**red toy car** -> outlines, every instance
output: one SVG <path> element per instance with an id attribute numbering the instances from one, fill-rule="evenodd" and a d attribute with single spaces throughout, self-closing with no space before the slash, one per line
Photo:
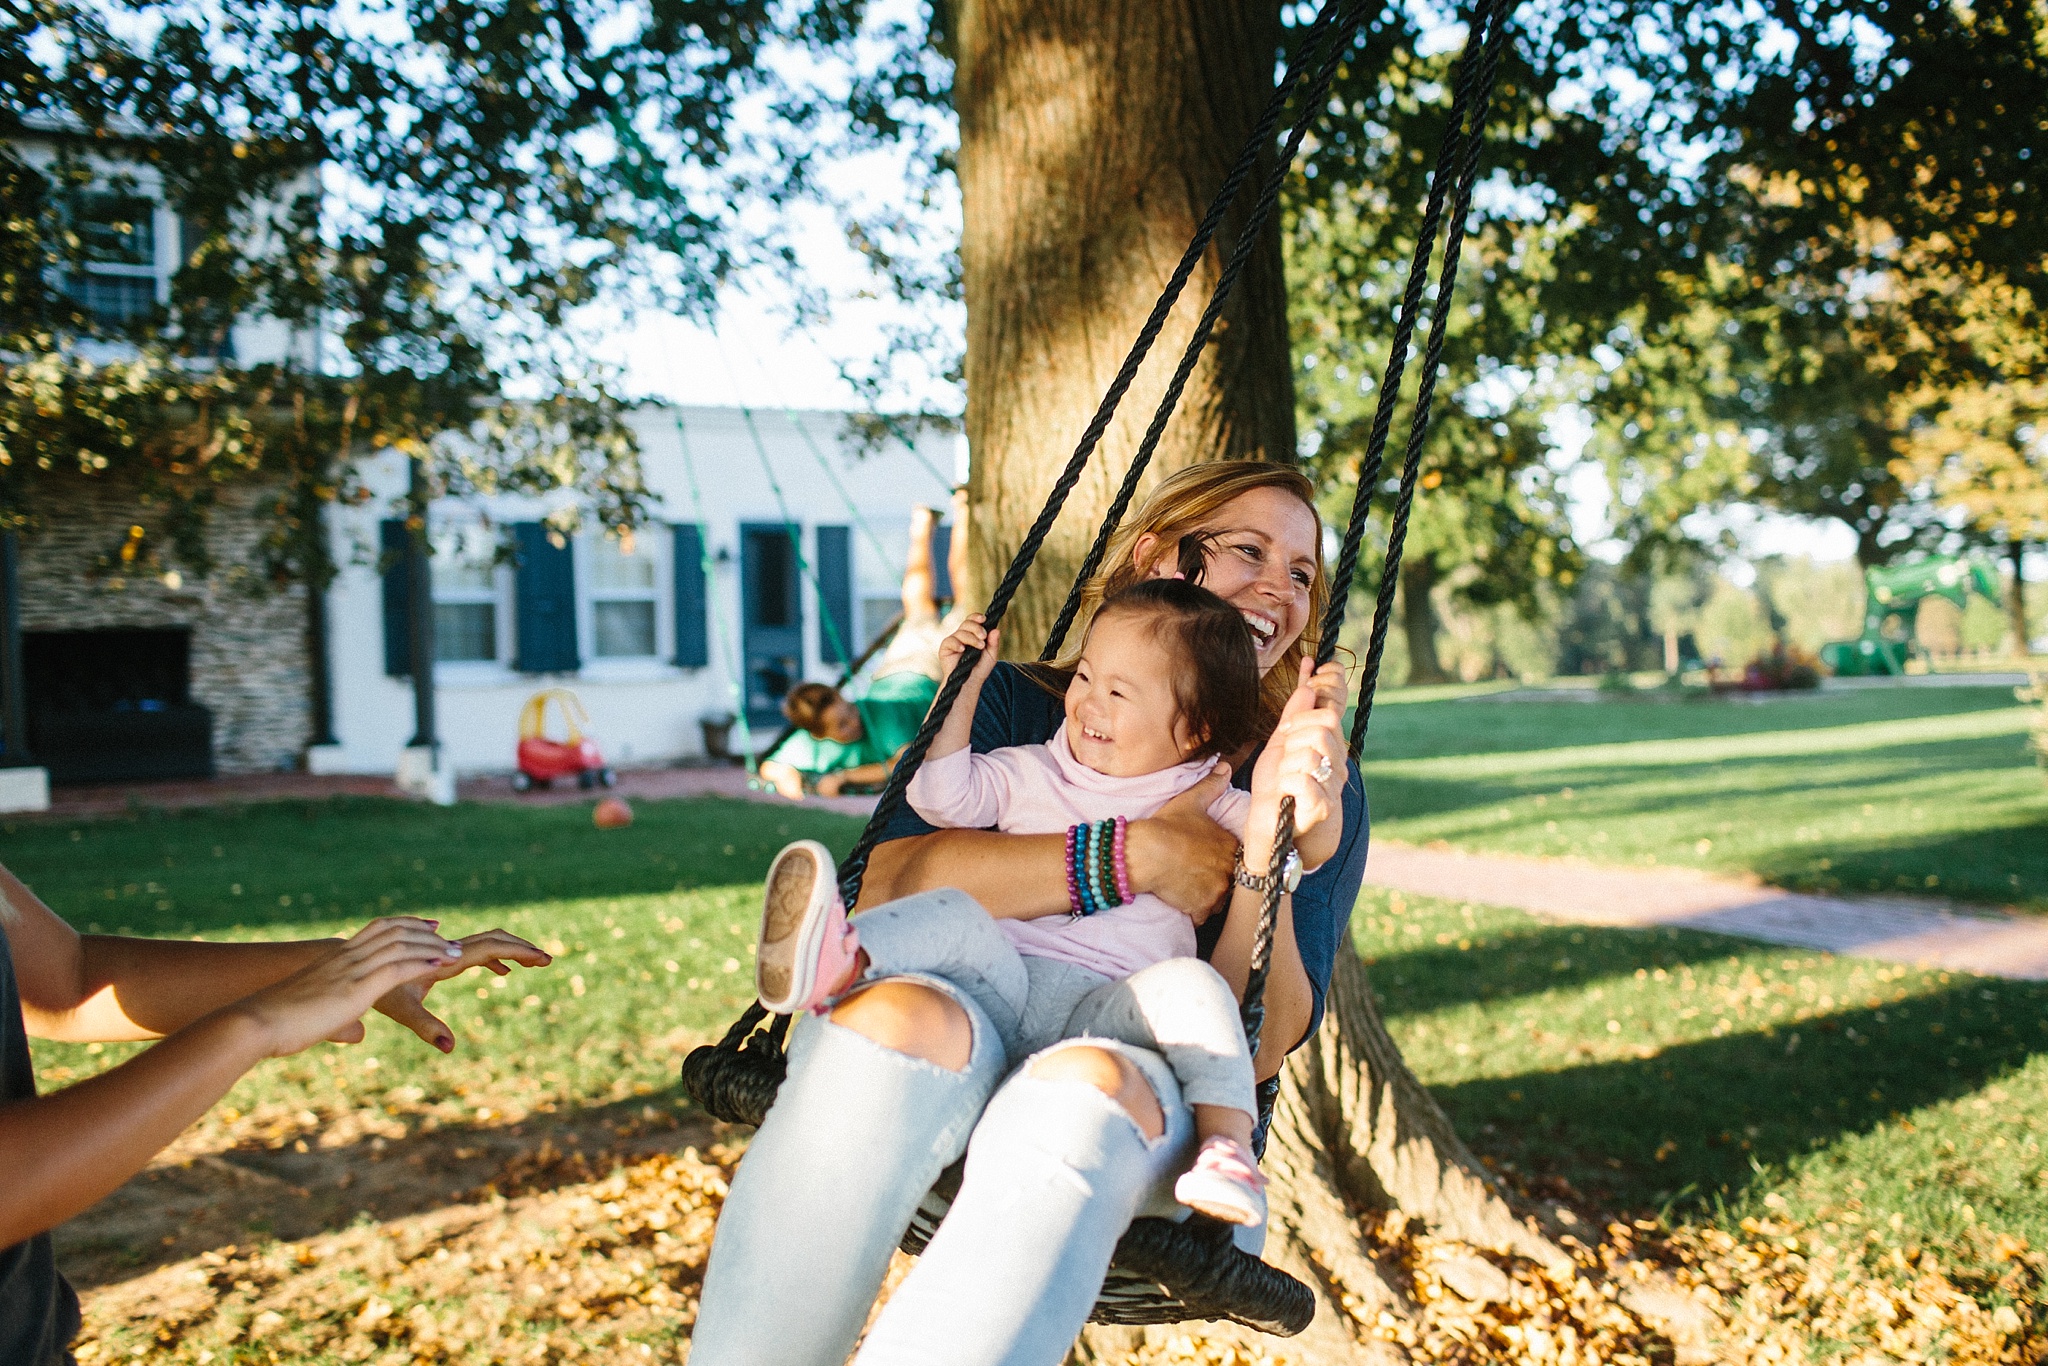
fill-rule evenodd
<path id="1" fill-rule="evenodd" d="M 536 786 L 547 788 L 557 779 L 574 777 L 581 788 L 611 787 L 616 779 L 594 741 L 583 733 L 589 718 L 576 694 L 565 688 L 552 688 L 533 695 L 523 709 L 512 784 L 515 791 L 525 792 Z M 558 704 L 565 723 L 566 737 L 559 740 L 547 737 L 545 729 L 547 706 L 551 700 Z"/>

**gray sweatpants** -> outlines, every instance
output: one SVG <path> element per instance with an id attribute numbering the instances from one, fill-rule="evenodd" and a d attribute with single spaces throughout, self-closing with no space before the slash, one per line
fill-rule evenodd
<path id="1" fill-rule="evenodd" d="M 1166 1059 L 1190 1104 L 1222 1106 L 1255 1115 L 1254 1076 L 1233 992 L 1210 964 L 1194 958 L 1164 959 L 1120 980 L 1061 960 L 1021 955 L 984 909 L 964 892 L 946 889 L 861 911 L 851 919 L 871 963 L 863 982 L 906 974 L 925 974 L 948 980 L 970 996 L 994 1023 L 1011 1066 L 1062 1038 L 1101 1037 L 1155 1050 Z"/>

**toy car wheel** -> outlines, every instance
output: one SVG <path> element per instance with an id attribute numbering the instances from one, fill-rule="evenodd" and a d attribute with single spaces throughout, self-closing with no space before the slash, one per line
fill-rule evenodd
<path id="1" fill-rule="evenodd" d="M 578 788 L 586 790 L 593 788 L 597 781 L 595 773 L 590 770 L 582 770 L 577 775 Z"/>
<path id="2" fill-rule="evenodd" d="M 599 785 L 608 788 L 613 787 L 616 782 L 616 774 L 611 768 L 605 767 L 596 771 L 596 779 Z"/>
<path id="3" fill-rule="evenodd" d="M 534 784 L 532 778 L 522 770 L 516 770 L 511 777 L 511 785 L 514 791 L 522 793 L 531 790 Z"/>

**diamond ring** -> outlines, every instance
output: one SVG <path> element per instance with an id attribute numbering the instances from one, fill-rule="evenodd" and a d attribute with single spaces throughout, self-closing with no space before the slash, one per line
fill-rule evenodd
<path id="1" fill-rule="evenodd" d="M 1328 755 L 1322 755 L 1310 775 L 1315 782 L 1322 783 L 1329 779 L 1333 771 L 1331 761 Z"/>

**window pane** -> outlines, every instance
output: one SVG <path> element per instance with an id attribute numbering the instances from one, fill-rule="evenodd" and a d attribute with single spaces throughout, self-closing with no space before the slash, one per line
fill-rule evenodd
<path id="1" fill-rule="evenodd" d="M 636 542 L 631 554 L 626 553 L 618 540 L 604 535 L 597 540 L 593 557 L 593 583 L 598 590 L 652 590 L 655 585 L 655 567 L 652 555 L 647 546 Z"/>
<path id="2" fill-rule="evenodd" d="M 492 592 L 496 584 L 495 545 L 490 536 L 481 526 L 458 526 L 436 528 L 433 534 L 434 554 L 431 563 L 431 576 L 436 593 Z"/>
<path id="3" fill-rule="evenodd" d="M 119 327 L 149 315 L 157 306 L 156 283 L 153 278 L 132 276 L 87 274 L 69 277 L 65 289 L 85 312 L 104 325 Z"/>
<path id="4" fill-rule="evenodd" d="M 614 601 L 594 603 L 596 654 L 601 657 L 647 657 L 656 654 L 655 627 L 655 604 L 647 601 Z"/>
<path id="5" fill-rule="evenodd" d="M 98 263 L 151 267 L 155 266 L 154 204 L 147 199 L 119 194 L 85 194 L 79 200 L 79 231 L 86 261 Z"/>
<path id="6" fill-rule="evenodd" d="M 798 623 L 792 609 L 796 601 L 795 585 L 798 571 L 793 548 L 786 532 L 749 533 L 754 562 L 751 568 L 755 583 L 753 624 L 766 627 L 792 626 Z"/>
<path id="7" fill-rule="evenodd" d="M 489 603 L 436 603 L 434 610 L 435 638 L 435 656 L 438 661 L 494 661 L 497 657 L 495 630 L 495 607 Z"/>

